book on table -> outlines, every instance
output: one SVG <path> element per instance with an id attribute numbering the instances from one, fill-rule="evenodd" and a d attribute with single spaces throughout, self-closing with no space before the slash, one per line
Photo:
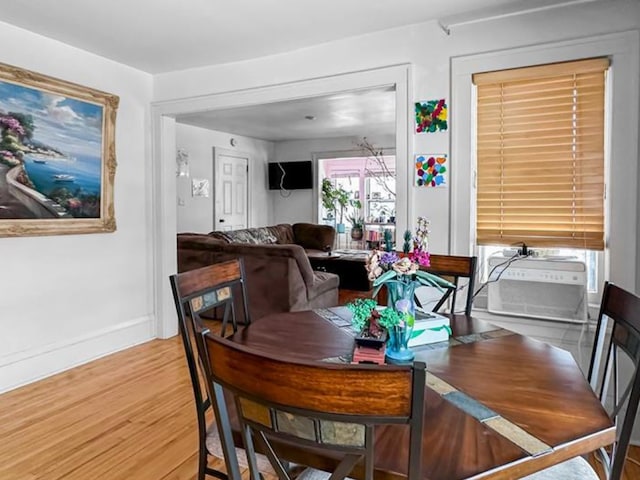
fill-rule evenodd
<path id="1" fill-rule="evenodd" d="M 428 312 L 416 307 L 416 316 L 411 337 L 408 342 L 408 346 L 411 347 L 440 342 L 447 341 L 450 335 L 450 322 L 449 318 L 434 312 Z"/>

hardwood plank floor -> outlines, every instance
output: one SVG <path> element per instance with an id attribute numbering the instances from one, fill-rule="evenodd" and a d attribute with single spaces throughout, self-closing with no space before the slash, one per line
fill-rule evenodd
<path id="1" fill-rule="evenodd" d="M 156 340 L 112 355 L 0 396 L 0 480 L 193 480 L 197 470 L 197 429 L 191 387 L 180 341 L 178 337 L 168 340 Z M 640 467 L 628 461 L 624 480 L 640 480 Z M 631 458 L 640 459 L 640 448 L 632 447 Z"/>

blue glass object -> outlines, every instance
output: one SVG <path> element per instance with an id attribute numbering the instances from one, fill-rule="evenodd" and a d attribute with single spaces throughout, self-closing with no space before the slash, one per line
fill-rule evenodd
<path id="1" fill-rule="evenodd" d="M 403 279 L 399 280 L 392 280 L 385 282 L 388 294 L 388 306 L 398 310 L 398 302 L 404 300 L 403 304 L 404 308 L 399 310 L 406 310 L 405 315 L 407 319 L 410 317 L 411 321 L 406 320 L 403 325 L 390 328 L 388 332 L 389 336 L 387 343 L 386 354 L 386 361 L 389 363 L 407 363 L 412 362 L 415 356 L 414 352 L 408 347 L 408 342 L 411 337 L 413 329 L 413 322 L 415 318 L 415 289 L 420 283 L 409 279 Z"/>

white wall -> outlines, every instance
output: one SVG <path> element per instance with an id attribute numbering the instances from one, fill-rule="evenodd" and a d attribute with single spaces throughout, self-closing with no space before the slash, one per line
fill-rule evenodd
<path id="1" fill-rule="evenodd" d="M 266 164 L 273 155 L 274 146 L 272 142 L 177 123 L 176 128 L 176 145 L 178 149 L 184 149 L 189 153 L 190 177 L 176 177 L 176 184 L 178 200 L 177 211 L 177 232 L 186 232 L 207 233 L 215 229 L 213 225 L 213 209 L 215 193 L 213 186 L 213 147 L 248 155 L 249 159 L 249 188 L 251 192 L 251 200 L 249 216 L 251 227 L 271 225 L 273 220 L 267 186 L 267 175 Z M 191 182 L 193 178 L 208 179 L 210 183 L 210 197 L 193 197 L 191 193 Z M 236 146 L 231 146 L 230 141 L 233 137 L 236 141 Z"/>
<path id="2" fill-rule="evenodd" d="M 452 33 L 448 37 L 434 22 L 395 29 L 329 43 L 289 53 L 248 61 L 168 73 L 156 76 L 155 100 L 168 100 L 290 82 L 408 62 L 413 65 L 413 96 L 408 102 L 445 97 L 450 103 L 450 62 L 453 57 L 592 36 L 604 33 L 640 28 L 640 4 L 632 0 L 620 0 L 612 2 L 596 2 L 452 28 Z M 452 231 L 450 189 L 413 189 L 410 193 L 414 208 L 414 216 L 423 215 L 432 219 L 432 249 L 437 252 L 447 251 Z M 413 162 L 413 153 L 450 153 L 450 133 L 412 135 L 413 149 L 406 161 Z M 458 172 L 458 162 L 469 162 L 468 158 L 450 158 L 450 172 L 453 178 Z M 637 157 L 627 156 L 616 161 L 637 163 Z M 450 122 L 450 129 L 470 127 L 456 124 L 454 117 Z"/>
<path id="3" fill-rule="evenodd" d="M 275 150 L 273 161 L 286 162 L 290 161 L 313 160 L 315 155 L 331 152 L 343 152 L 352 151 L 355 157 L 362 152 L 356 144 L 363 142 L 361 137 L 339 137 L 318 139 L 281 141 L 275 143 Z M 314 195 L 312 190 L 292 190 L 290 197 L 282 197 L 279 191 L 270 191 L 274 223 L 316 222 L 313 199 Z M 376 147 L 386 149 L 395 148 L 395 137 L 376 137 L 368 136 L 367 139 Z M 317 176 L 317 165 L 314 164 L 314 180 L 319 183 Z"/>
<path id="4" fill-rule="evenodd" d="M 4 23 L 0 23 L 0 61 L 120 96 L 116 127 L 116 151 L 118 165 L 115 178 L 115 209 L 117 228 L 116 233 L 40 237 L 0 238 L 2 273 L 0 280 L 0 392 L 154 337 L 156 328 L 153 320 L 149 189 L 150 185 L 150 161 L 147 148 L 149 121 L 148 111 L 152 93 L 152 77 L 147 74 Z"/>

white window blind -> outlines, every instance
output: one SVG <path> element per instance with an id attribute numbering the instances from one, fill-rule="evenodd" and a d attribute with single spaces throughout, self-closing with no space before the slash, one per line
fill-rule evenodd
<path id="1" fill-rule="evenodd" d="M 605 76 L 610 62 L 605 58 L 578 61 L 477 74 L 472 77 L 477 88 L 477 243 L 481 245 L 512 245 L 523 242 L 530 246 L 578 248 L 600 250 L 604 248 L 604 123 Z"/>

